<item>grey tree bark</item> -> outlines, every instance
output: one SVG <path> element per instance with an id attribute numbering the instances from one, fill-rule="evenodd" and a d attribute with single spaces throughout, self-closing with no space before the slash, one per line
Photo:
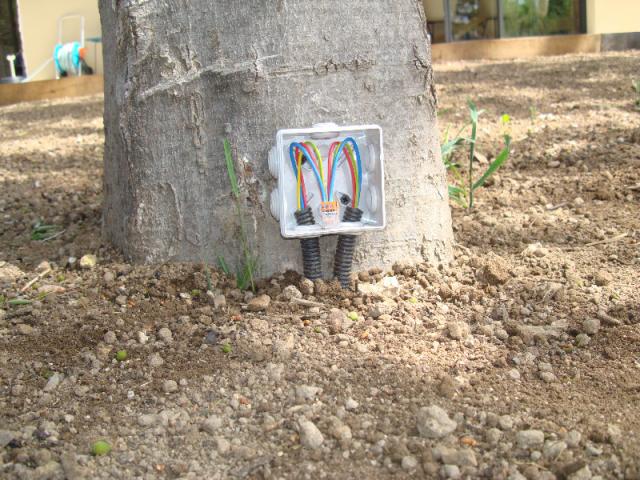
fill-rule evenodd
<path id="1" fill-rule="evenodd" d="M 342 124 L 378 123 L 384 128 L 388 229 L 361 237 L 354 267 L 388 266 L 396 262 L 446 262 L 451 256 L 452 233 L 445 174 L 439 151 L 430 50 L 421 0 L 150 0 L 144 1 L 100 0 L 105 64 L 105 114 L 104 235 L 131 260 L 155 263 L 169 261 L 214 261 L 219 254 L 231 262 L 240 252 L 230 186 L 226 174 L 222 138 L 228 138 L 233 146 L 250 232 L 263 276 L 290 268 L 301 270 L 300 242 L 281 239 L 278 225 L 269 212 L 269 194 L 275 183 L 267 169 L 267 156 L 278 129 L 304 127 L 327 120 Z M 330 263 L 335 242 L 322 238 L 325 261 Z"/>

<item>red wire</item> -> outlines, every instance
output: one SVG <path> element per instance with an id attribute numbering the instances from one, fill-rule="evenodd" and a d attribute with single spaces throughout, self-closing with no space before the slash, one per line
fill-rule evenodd
<path id="1" fill-rule="evenodd" d="M 301 168 L 302 164 L 300 162 L 300 172 L 301 184 L 303 209 L 306 208 L 307 204 L 307 196 L 303 173 Z M 296 150 L 300 150 L 298 149 L 296 148 Z M 296 156 L 297 158 L 297 153 Z"/>
<path id="2" fill-rule="evenodd" d="M 347 162 L 351 173 L 352 181 L 353 194 L 352 205 L 355 209 L 356 205 L 356 179 L 352 161 L 348 149 L 344 148 L 343 147 L 343 151 L 344 151 L 347 158 Z"/>
<path id="3" fill-rule="evenodd" d="M 329 189 L 330 184 L 331 184 L 332 172 L 332 156 L 334 151 L 337 146 L 339 146 L 340 142 L 334 142 L 331 146 L 329 151 L 328 158 L 328 171 L 327 176 L 328 174 L 327 185 L 327 189 Z M 328 190 L 327 192 L 327 196 L 329 194 Z"/>
<path id="4" fill-rule="evenodd" d="M 302 145 L 309 154 L 315 166 L 319 173 L 319 167 L 317 158 L 316 158 L 314 153 L 311 148 L 307 145 L 303 143 Z"/>

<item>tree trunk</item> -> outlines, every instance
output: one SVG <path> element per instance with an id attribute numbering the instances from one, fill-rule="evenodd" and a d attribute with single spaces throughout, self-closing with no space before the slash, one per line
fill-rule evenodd
<path id="1" fill-rule="evenodd" d="M 380 124 L 384 131 L 386 179 L 387 230 L 361 236 L 354 267 L 389 266 L 395 262 L 446 261 L 450 258 L 452 234 L 445 173 L 440 156 L 435 113 L 436 103 L 426 25 L 421 0 L 340 1 L 336 0 L 150 0 L 143 2 L 100 0 L 104 49 L 105 81 L 105 122 L 104 235 L 131 260 L 148 262 L 183 261 L 214 261 L 221 254 L 230 264 L 240 253 L 236 215 L 225 166 L 223 139 L 228 138 L 233 148 L 249 236 L 264 276 L 290 268 L 301 270 L 300 242 L 281 238 L 278 225 L 269 212 L 269 195 L 275 183 L 268 171 L 267 158 L 278 129 L 307 127 L 327 120 L 342 124 Z M 330 264 L 336 239 L 322 238 L 324 261 Z"/>

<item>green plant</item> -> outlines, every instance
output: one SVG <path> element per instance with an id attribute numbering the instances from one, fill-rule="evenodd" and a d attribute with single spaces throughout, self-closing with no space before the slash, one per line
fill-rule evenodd
<path id="1" fill-rule="evenodd" d="M 31 236 L 31 240 L 41 241 L 45 241 L 55 237 L 61 232 L 60 227 L 56 225 L 50 225 L 44 224 L 39 221 L 32 227 Z"/>
<path id="2" fill-rule="evenodd" d="M 226 343 L 222 345 L 221 350 L 223 353 L 228 354 L 232 352 L 232 348 L 230 344 L 228 343 Z"/>
<path id="3" fill-rule="evenodd" d="M 116 352 L 115 358 L 118 362 L 122 362 L 126 360 L 128 356 L 127 351 L 125 350 L 120 350 Z"/>
<path id="4" fill-rule="evenodd" d="M 255 292 L 255 282 L 254 277 L 257 264 L 257 257 L 251 250 L 247 235 L 247 229 L 245 224 L 238 183 L 231 151 L 231 146 L 227 139 L 224 139 L 224 150 L 228 177 L 230 182 L 235 205 L 239 228 L 242 258 L 236 269 L 236 280 L 238 288 L 244 290 L 250 288 Z M 229 268 L 222 256 L 218 256 L 218 260 L 221 268 L 226 274 L 229 274 Z"/>
<path id="5" fill-rule="evenodd" d="M 11 306 L 19 306 L 28 305 L 32 303 L 31 300 L 18 298 L 13 298 L 15 299 L 8 300 L 6 303 Z"/>
<path id="6" fill-rule="evenodd" d="M 212 284 L 212 280 L 211 271 L 208 265 L 204 264 L 204 269 L 206 280 L 207 292 L 212 291 L 213 287 Z"/>
<path id="7" fill-rule="evenodd" d="M 640 80 L 632 80 L 632 87 L 636 95 L 635 102 L 635 108 L 640 111 Z"/>
<path id="8" fill-rule="evenodd" d="M 478 179 L 474 181 L 474 164 L 479 118 L 484 111 L 478 109 L 473 101 L 468 102 L 470 122 L 463 126 L 451 141 L 446 130 L 444 142 L 440 149 L 446 169 L 453 175 L 454 181 L 448 188 L 450 198 L 464 208 L 471 210 L 474 205 L 474 195 L 476 190 L 484 185 L 489 178 L 507 161 L 510 151 L 511 138 L 506 127 L 510 121 L 510 117 L 506 114 L 502 116 L 500 120 L 505 130 L 503 134 L 505 146 L 491 163 L 487 169 Z M 453 152 L 463 144 L 469 145 L 468 165 L 465 179 L 460 170 L 460 166 L 453 161 Z M 463 130 L 470 126 L 471 134 L 469 138 L 460 136 Z"/>
<path id="9" fill-rule="evenodd" d="M 112 448 L 108 442 L 104 440 L 101 440 L 96 442 L 92 445 L 91 450 L 92 455 L 96 456 L 100 456 L 105 455 L 111 452 Z"/>

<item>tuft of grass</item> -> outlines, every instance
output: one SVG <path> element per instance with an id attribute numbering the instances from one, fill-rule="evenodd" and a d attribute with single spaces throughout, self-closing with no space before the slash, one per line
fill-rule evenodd
<path id="1" fill-rule="evenodd" d="M 236 282 L 238 287 L 242 290 L 250 289 L 255 292 L 255 272 L 257 267 L 258 259 L 257 255 L 251 250 L 240 197 L 240 192 L 229 141 L 224 139 L 223 144 L 227 171 L 235 204 L 241 250 L 241 260 L 236 268 Z M 218 256 L 218 262 L 222 270 L 228 275 L 230 270 L 226 262 L 222 256 Z"/>
<path id="2" fill-rule="evenodd" d="M 222 255 L 218 255 L 217 260 L 218 267 L 225 273 L 228 277 L 231 273 L 230 269 L 225 259 Z"/>
<path id="3" fill-rule="evenodd" d="M 212 286 L 212 280 L 211 271 L 208 265 L 204 264 L 204 269 L 206 280 L 207 292 L 212 291 L 213 287 Z"/>
<path id="4" fill-rule="evenodd" d="M 31 240 L 40 241 L 45 241 L 50 239 L 58 235 L 62 231 L 58 225 L 48 225 L 38 221 L 33 227 L 31 233 Z"/>
<path id="5" fill-rule="evenodd" d="M 635 101 L 635 108 L 640 111 L 640 80 L 632 80 L 632 88 L 634 91 L 636 96 Z"/>
<path id="6" fill-rule="evenodd" d="M 491 176 L 507 161 L 510 154 L 511 137 L 508 132 L 508 125 L 510 121 L 509 115 L 502 115 L 500 120 L 505 130 L 503 134 L 505 146 L 490 164 L 486 171 L 475 181 L 474 165 L 479 119 L 484 110 L 478 110 L 476 104 L 469 100 L 468 105 L 470 121 L 460 129 L 456 136 L 449 140 L 448 128 L 445 134 L 444 142 L 441 147 L 441 152 L 445 168 L 453 175 L 454 183 L 448 186 L 449 195 L 451 199 L 464 208 L 471 210 L 474 205 L 474 195 L 476 190 L 482 187 Z M 455 163 L 452 158 L 455 150 L 464 145 L 468 145 L 469 149 L 466 179 L 461 173 L 459 164 Z M 471 126 L 470 137 L 461 136 L 462 131 Z"/>

